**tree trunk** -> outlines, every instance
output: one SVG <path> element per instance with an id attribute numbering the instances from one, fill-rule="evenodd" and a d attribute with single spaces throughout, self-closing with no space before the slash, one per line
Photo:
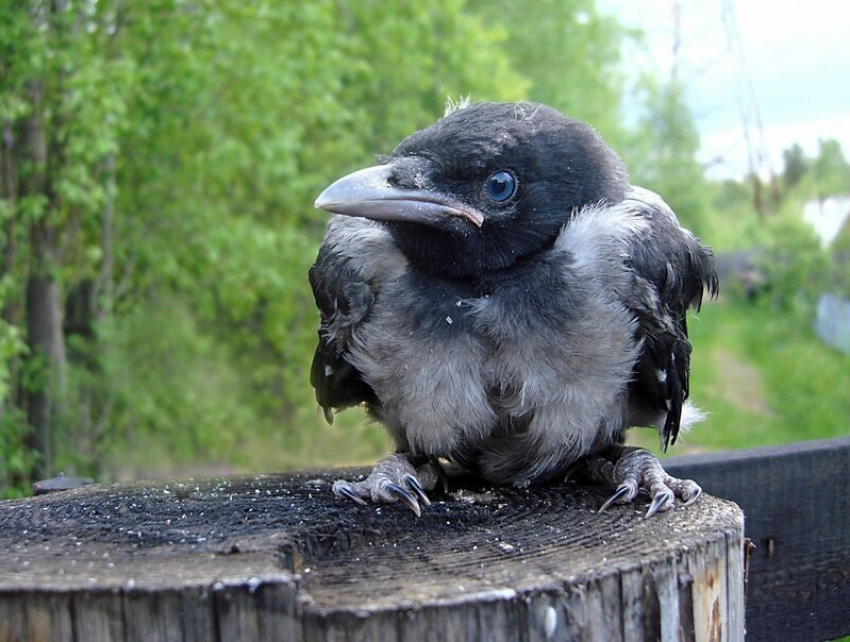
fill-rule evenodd
<path id="1" fill-rule="evenodd" d="M 30 225 L 30 258 L 29 273 L 26 279 L 26 338 L 34 368 L 44 367 L 43 376 L 22 392 L 24 409 L 32 429 L 29 442 L 36 455 L 32 478 L 49 476 L 52 470 L 56 439 L 56 421 L 61 413 L 65 397 L 65 370 L 66 360 L 59 286 L 54 275 L 54 257 L 56 253 L 58 230 L 48 222 L 51 211 L 59 207 L 58 198 L 53 187 L 49 170 L 50 153 L 59 157 L 57 140 L 50 144 L 45 120 L 44 89 L 41 80 L 32 80 L 27 89 L 33 112 L 23 123 L 19 152 L 28 169 L 21 181 L 21 196 L 39 196 L 44 198 L 44 210 Z"/>
<path id="2" fill-rule="evenodd" d="M 12 124 L 7 122 L 3 124 L 2 137 L 0 141 L 0 197 L 6 202 L 7 206 L 14 211 L 16 200 L 16 180 L 13 156 L 14 136 Z M 13 274 L 15 265 L 17 253 L 16 218 L 13 214 L 3 224 L 4 231 L 3 250 L 3 275 Z M 3 309 L 3 318 L 11 322 L 13 314 L 9 302 L 5 302 Z"/>
<path id="3" fill-rule="evenodd" d="M 351 470 L 95 486 L 0 504 L 0 640 L 285 640 L 310 642 L 351 640 L 424 641 L 541 641 L 679 640 L 719 642 L 744 639 L 743 514 L 735 505 L 704 494 L 695 504 L 644 519 L 645 503 L 598 511 L 608 492 L 571 483 L 525 489 L 484 487 L 470 480 L 449 479 L 451 494 L 436 493 L 419 518 L 402 505 L 360 506 L 333 496 L 332 479 L 357 476 Z"/>
<path id="4" fill-rule="evenodd" d="M 14 275 L 17 261 L 17 229 L 18 223 L 15 209 L 16 203 L 16 175 L 13 152 L 14 144 L 14 134 L 11 122 L 3 123 L 2 137 L 0 141 L 0 196 L 12 213 L 3 223 L 2 276 Z M 2 309 L 0 313 L 4 322 L 12 326 L 20 326 L 20 302 L 14 296 L 2 302 Z M 5 397 L 0 399 L 0 417 L 4 412 L 8 402 L 16 398 L 17 366 L 17 358 L 9 366 L 10 389 Z"/>
<path id="5" fill-rule="evenodd" d="M 114 295 L 114 226 L 116 187 L 116 162 L 115 153 L 113 152 L 107 155 L 104 168 L 105 200 L 102 217 L 101 237 L 102 261 L 100 276 L 97 286 L 96 299 L 96 316 L 99 321 L 108 318 L 112 311 Z"/>
<path id="6" fill-rule="evenodd" d="M 52 276 L 37 273 L 31 275 L 27 284 L 26 302 L 27 314 L 27 339 L 31 352 L 31 358 L 43 359 L 45 375 L 40 384 L 27 391 L 26 407 L 28 420 L 33 429 L 30 439 L 32 448 L 40 455 L 40 460 L 35 463 L 34 478 L 50 476 L 52 470 L 56 441 L 56 424 L 62 413 L 66 390 L 65 369 L 66 359 L 59 288 Z"/>

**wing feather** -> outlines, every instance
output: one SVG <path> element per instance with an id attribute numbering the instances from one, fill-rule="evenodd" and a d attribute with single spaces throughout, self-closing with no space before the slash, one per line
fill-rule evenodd
<path id="1" fill-rule="evenodd" d="M 329 423 L 333 422 L 333 411 L 364 403 L 376 403 L 375 392 L 364 380 L 361 373 L 348 362 L 347 357 L 352 331 L 367 318 L 374 300 L 374 294 L 369 284 L 346 256 L 337 251 L 336 245 L 326 241 L 321 247 L 316 261 L 309 271 L 309 278 L 320 315 L 319 338 L 312 363 L 310 381 L 315 390 L 316 399 Z"/>
<path id="2" fill-rule="evenodd" d="M 715 295 L 719 286 L 712 252 L 687 230 L 681 227 L 674 213 L 658 195 L 640 188 L 634 188 L 629 195 L 637 213 L 649 223 L 649 233 L 635 236 L 631 243 L 627 260 L 633 275 L 633 287 L 625 302 L 638 320 L 638 337 L 643 343 L 642 353 L 636 364 L 630 389 L 630 405 L 637 408 L 643 416 L 661 415 L 664 419 L 660 431 L 665 448 L 675 442 L 680 430 L 683 405 L 689 394 L 691 344 L 688 337 L 687 309 L 700 307 L 704 294 Z"/>

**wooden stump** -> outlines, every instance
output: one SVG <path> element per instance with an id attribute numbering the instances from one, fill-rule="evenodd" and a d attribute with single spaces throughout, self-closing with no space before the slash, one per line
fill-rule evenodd
<path id="1" fill-rule="evenodd" d="M 0 502 L 0 640 L 109 640 L 442 640 L 740 640 L 744 634 L 743 515 L 736 505 L 705 495 L 694 505 L 644 519 L 645 503 L 598 512 L 606 493 L 571 483 L 528 489 L 472 487 L 435 498 L 419 519 L 401 505 L 360 507 L 332 496 L 329 482 L 338 477 L 354 478 L 360 471 L 339 471 L 93 486 L 22 500 Z"/>

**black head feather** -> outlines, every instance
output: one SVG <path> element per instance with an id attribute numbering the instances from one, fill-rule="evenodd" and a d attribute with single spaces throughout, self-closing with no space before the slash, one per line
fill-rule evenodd
<path id="1" fill-rule="evenodd" d="M 388 224 L 398 244 L 414 265 L 424 270 L 447 278 L 468 279 L 508 267 L 551 246 L 562 226 L 577 208 L 603 201 L 619 203 L 628 187 L 627 171 L 618 157 L 587 124 L 569 118 L 549 107 L 527 103 L 477 103 L 458 110 L 402 141 L 392 154 L 380 160 L 394 167 L 389 182 L 398 188 L 442 193 L 483 214 L 483 224 L 479 227 L 460 217 L 447 217 L 434 226 L 405 221 L 393 221 Z M 515 178 L 516 192 L 502 203 L 487 197 L 486 181 L 499 172 L 506 172 Z"/>

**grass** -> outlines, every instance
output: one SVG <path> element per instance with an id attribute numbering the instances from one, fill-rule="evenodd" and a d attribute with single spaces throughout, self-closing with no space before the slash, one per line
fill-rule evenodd
<path id="1" fill-rule="evenodd" d="M 694 346 L 692 361 L 691 400 L 709 415 L 669 449 L 668 456 L 844 436 L 850 433 L 850 358 L 825 346 L 814 336 L 809 319 L 802 315 L 779 314 L 763 305 L 752 305 L 730 297 L 705 305 L 700 315 L 691 317 L 689 326 Z M 313 407 L 300 409 L 292 425 L 259 425 L 251 435 L 242 435 L 228 447 L 228 453 L 188 460 L 156 443 L 156 436 L 140 437 L 118 449 L 107 466 L 113 477 L 126 478 L 172 475 L 305 469 L 346 464 L 369 465 L 392 447 L 383 427 L 366 420 L 364 411 L 354 408 L 338 415 L 330 427 Z M 658 439 L 653 430 L 631 430 L 630 441 L 659 452 Z"/>
<path id="2" fill-rule="evenodd" d="M 781 314 L 764 305 L 726 299 L 705 306 L 699 316 L 690 320 L 691 338 L 694 345 L 691 400 L 710 415 L 683 438 L 670 454 L 754 447 L 766 445 L 850 435 L 850 355 L 841 354 L 825 345 L 813 334 L 809 317 L 801 314 Z M 638 444 L 655 447 L 655 439 L 644 434 L 634 439 Z"/>

